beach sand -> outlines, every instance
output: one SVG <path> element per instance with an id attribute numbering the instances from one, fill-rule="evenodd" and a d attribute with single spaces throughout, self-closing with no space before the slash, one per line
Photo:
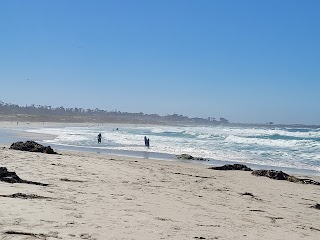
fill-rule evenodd
<path id="1" fill-rule="evenodd" d="M 263 177 L 255 177 L 248 172 L 236 171 L 215 171 L 204 165 L 185 162 L 139 159 L 94 153 L 63 151 L 59 151 L 60 155 L 52 155 L 9 150 L 10 143 L 0 145 L 0 167 L 5 167 L 10 171 L 14 171 L 21 179 L 50 184 L 43 186 L 20 183 L 12 184 L 0 181 L 0 239 L 170 239 L 320 239 L 320 210 L 313 208 L 320 200 L 320 186 L 310 185 L 273 180 Z M 50 127 L 61 126 L 61 123 L 48 123 L 22 122 L 18 124 L 9 122 L 1 122 L 0 127 L 4 129 L 26 128 Z M 52 138 L 52 136 L 29 133 L 22 134 L 19 130 L 18 136 L 34 140 Z M 18 193 L 44 198 L 27 199 L 7 197 Z M 62 126 L 89 126 L 97 124 L 75 124 L 69 123 Z M 315 176 L 308 177 L 320 182 L 320 177 Z"/>
<path id="2" fill-rule="evenodd" d="M 154 239 L 320 239 L 320 210 L 311 207 L 320 202 L 320 186 L 294 183 L 253 176 L 250 172 L 234 171 L 214 171 L 203 165 L 170 161 L 139 159 L 91 153 L 60 151 L 61 155 L 53 155 L 25 152 L 8 149 L 9 145 L 0 147 L 1 167 L 7 167 L 9 171 L 15 171 L 21 179 L 50 184 L 46 186 L 42 186 L 19 183 L 12 184 L 0 181 L 0 239 Z M 34 194 L 48 198 L 42 199 L 27 199 L 3 197 L 14 193 Z M 320 177 L 310 177 L 318 181 Z M 16 234 L 23 233 L 30 235 Z"/>

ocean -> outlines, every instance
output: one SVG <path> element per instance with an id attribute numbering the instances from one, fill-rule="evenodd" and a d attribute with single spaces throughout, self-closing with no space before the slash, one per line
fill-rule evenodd
<path id="1" fill-rule="evenodd" d="M 254 168 L 277 169 L 295 173 L 306 173 L 316 175 L 320 175 L 320 128 L 271 127 L 248 127 L 243 126 L 239 127 L 225 126 L 172 126 L 121 124 L 102 124 L 95 126 L 53 127 L 45 127 L 37 129 L 26 129 L 23 131 L 38 133 L 55 135 L 54 139 L 44 140 L 44 143 L 62 149 L 74 149 L 104 153 L 102 152 L 148 158 L 156 158 L 169 160 L 173 160 L 175 155 L 184 154 L 189 154 L 195 157 L 200 157 L 209 159 L 201 164 L 216 165 L 230 163 L 241 163 L 246 164 Z M 150 148 L 144 147 L 144 136 L 150 139 Z M 102 142 L 98 145 L 97 136 L 100 132 L 102 135 Z"/>

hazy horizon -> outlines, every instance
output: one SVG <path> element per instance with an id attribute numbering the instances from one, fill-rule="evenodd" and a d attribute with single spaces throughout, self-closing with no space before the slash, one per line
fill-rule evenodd
<path id="1" fill-rule="evenodd" d="M 136 114 L 141 113 L 141 112 L 141 111 L 138 112 L 122 111 L 119 109 L 111 109 L 89 108 L 84 108 L 80 106 L 69 106 L 71 107 L 61 106 L 44 105 L 38 104 L 19 104 L 3 102 L 0 98 L 0 107 L 1 105 L 1 101 L 4 105 L 8 104 L 17 105 L 20 107 L 34 107 L 40 109 L 42 108 L 40 107 L 45 107 L 51 109 L 58 109 L 62 107 L 67 111 L 69 111 L 69 109 L 80 109 L 85 112 L 88 112 L 89 109 L 93 111 L 97 110 L 96 109 L 100 110 L 105 111 L 108 113 L 117 112 L 123 113 Z M 272 122 L 274 121 L 264 122 L 234 122 L 227 119 L 222 116 L 220 116 L 213 119 L 218 122 L 226 120 L 231 124 L 253 124 L 274 126 L 277 125 L 289 125 L 287 126 L 294 125 L 314 126 L 319 127 L 320 125 L 318 124 L 312 124 L 294 123 Z M 145 116 L 146 115 L 151 115 L 156 114 L 161 117 L 170 116 L 174 114 L 181 115 L 190 119 L 193 118 L 201 118 L 207 120 L 208 117 L 194 116 L 180 114 L 179 112 L 170 113 L 164 114 L 160 114 L 152 112 L 142 112 Z M 39 111 L 39 116 L 42 115 L 55 116 L 59 116 L 52 113 L 42 114 L 41 115 Z M 79 116 L 75 113 L 74 117 L 75 116 Z M 35 115 L 33 114 L 29 113 L 31 114 L 29 115 Z M 64 116 L 66 115 L 60 115 L 62 116 L 60 117 Z M 82 115 L 85 116 L 87 115 Z"/>
<path id="2" fill-rule="evenodd" d="M 21 105 L 31 104 L 111 110 L 163 115 L 176 113 L 191 117 L 223 117 L 234 123 L 263 123 L 270 122 L 286 124 L 320 124 L 320 110 L 318 105 L 320 101 L 320 32 L 319 28 L 320 18 L 320 2 L 316 1 L 289 0 L 279 1 L 184 1 L 180 0 L 166 1 L 82 1 L 48 1 L 32 0 L 24 2 L 13 0 L 0 2 L 0 28 L 3 34 L 0 39 L 0 99 L 5 102 Z"/>

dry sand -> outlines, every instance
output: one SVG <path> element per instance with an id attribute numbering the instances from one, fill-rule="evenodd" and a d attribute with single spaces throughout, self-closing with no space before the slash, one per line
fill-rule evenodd
<path id="1" fill-rule="evenodd" d="M 250 172 L 232 171 L 214 171 L 203 165 L 156 160 L 136 159 L 127 157 L 111 156 L 94 153 L 70 152 L 61 152 L 62 155 L 51 155 L 10 150 L 7 144 L 6 148 L 0 147 L 0 166 L 7 167 L 9 171 L 15 171 L 22 179 L 51 184 L 47 186 L 41 186 L 18 183 L 14 184 L 0 182 L 0 195 L 8 195 L 16 193 L 33 194 L 49 198 L 45 199 L 28 199 L 0 197 L 0 239 L 135 239 L 315 239 L 320 239 L 320 210 L 311 207 L 320 202 L 320 186 L 310 185 L 273 180 L 263 177 L 252 176 Z M 25 233 L 34 235 L 8 234 L 9 231 Z M 247 192 L 254 196 L 242 195 Z M 312 178 L 319 181 L 319 177 Z"/>

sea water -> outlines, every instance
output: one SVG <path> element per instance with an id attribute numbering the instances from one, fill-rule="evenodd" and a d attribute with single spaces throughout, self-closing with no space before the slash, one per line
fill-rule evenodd
<path id="1" fill-rule="evenodd" d="M 312 172 L 317 175 L 320 175 L 320 129 L 308 127 L 301 128 L 289 127 L 253 127 L 243 126 L 239 127 L 229 126 L 182 126 L 138 125 L 102 124 L 98 126 L 65 127 L 33 129 L 25 130 L 31 132 L 56 135 L 53 139 L 44 141 L 48 144 L 63 147 L 76 147 L 82 149 L 95 149 L 98 151 L 112 151 L 132 155 L 155 153 L 166 158 L 183 153 L 208 159 L 206 164 L 217 163 L 233 162 L 279 169 L 304 170 Z M 146 148 L 144 144 L 144 136 L 150 139 L 150 148 Z M 102 142 L 98 145 L 97 136 L 100 132 L 102 135 Z"/>

